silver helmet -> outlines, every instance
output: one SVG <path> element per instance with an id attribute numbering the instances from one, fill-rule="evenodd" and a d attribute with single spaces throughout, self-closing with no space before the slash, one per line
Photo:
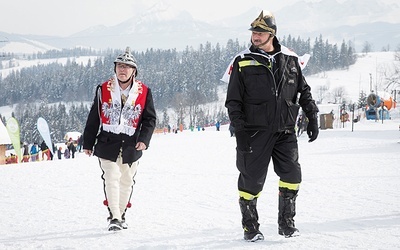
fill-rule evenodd
<path id="1" fill-rule="evenodd" d="M 131 47 L 127 47 L 124 53 L 117 56 L 117 57 L 114 61 L 114 65 L 116 66 L 117 63 L 121 63 L 129 65 L 135 68 L 136 69 L 135 76 L 137 76 L 138 69 L 137 68 L 137 62 L 135 58 L 132 54 L 130 48 Z M 115 72 L 115 67 L 114 69 Z"/>
<path id="2" fill-rule="evenodd" d="M 264 11 L 261 11 L 261 12 L 257 18 L 251 23 L 251 28 L 248 30 L 259 32 L 267 32 L 273 35 L 274 36 L 276 36 L 277 31 L 277 27 L 274 16 L 271 12 L 267 11 L 264 14 Z"/>

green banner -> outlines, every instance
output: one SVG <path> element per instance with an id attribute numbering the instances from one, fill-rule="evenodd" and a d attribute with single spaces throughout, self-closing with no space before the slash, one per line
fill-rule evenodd
<path id="1" fill-rule="evenodd" d="M 7 124 L 6 127 L 10 138 L 14 148 L 16 154 L 18 158 L 18 162 L 21 162 L 22 158 L 21 150 L 20 131 L 19 125 L 17 120 L 13 117 L 12 117 L 7 120 Z"/>

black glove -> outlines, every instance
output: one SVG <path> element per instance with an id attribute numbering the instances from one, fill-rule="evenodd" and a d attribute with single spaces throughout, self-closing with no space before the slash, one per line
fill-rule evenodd
<path id="1" fill-rule="evenodd" d="M 317 117 L 317 115 L 316 113 L 312 113 L 314 114 L 307 115 L 307 117 L 309 121 L 307 127 L 307 132 L 309 139 L 308 143 L 309 142 L 311 142 L 317 139 L 319 132 Z"/>
<path id="2" fill-rule="evenodd" d="M 252 150 L 250 144 L 250 137 L 246 131 L 242 130 L 238 131 L 236 131 L 235 134 L 237 144 L 237 148 L 239 152 L 244 153 L 252 153 Z"/>

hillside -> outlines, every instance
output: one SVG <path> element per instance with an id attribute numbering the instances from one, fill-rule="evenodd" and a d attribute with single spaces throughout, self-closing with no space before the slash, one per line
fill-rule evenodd
<path id="1" fill-rule="evenodd" d="M 331 103 L 333 98 L 333 92 L 336 88 L 343 87 L 345 91 L 344 100 L 349 103 L 358 101 L 360 91 L 364 91 L 366 94 L 370 94 L 370 87 L 382 97 L 387 98 L 391 95 L 391 90 L 383 91 L 387 84 L 386 76 L 392 74 L 394 67 L 394 52 L 373 52 L 366 54 L 358 54 L 357 62 L 346 70 L 339 70 L 329 71 L 305 77 L 312 89 L 314 99 L 319 100 L 321 95 L 317 92 L 320 86 L 329 86 L 328 90 L 324 95 L 321 105 Z M 8 62 L 3 61 L 3 69 L 0 70 L 0 75 L 4 77 L 14 70 L 18 70 L 24 67 L 28 67 L 34 65 L 50 63 L 56 61 L 60 63 L 65 63 L 69 58 L 38 60 L 13 60 L 13 68 L 6 65 Z M 210 110 L 215 110 L 224 109 L 225 88 L 222 86 L 219 92 L 219 101 L 210 104 Z M 10 116 L 13 109 L 12 106 L 0 107 L 0 114 L 6 117 Z M 78 63 L 85 63 L 90 59 L 94 58 L 82 56 L 74 59 Z M 400 86 L 397 86 L 397 90 L 400 90 Z M 398 100 L 399 96 L 395 99 Z"/>
<path id="2" fill-rule="evenodd" d="M 394 67 L 395 63 L 394 58 L 394 52 L 374 52 L 366 54 L 358 54 L 358 58 L 356 63 L 350 66 L 348 70 L 337 70 L 320 73 L 316 75 L 307 76 L 307 80 L 313 89 L 313 94 L 315 99 L 318 99 L 318 94 L 315 90 L 320 86 L 328 86 L 330 92 L 338 87 L 343 87 L 345 90 L 345 98 L 348 102 L 351 101 L 356 102 L 359 98 L 359 93 L 363 91 L 368 94 L 370 93 L 370 88 L 371 84 L 373 90 L 383 97 L 389 97 L 391 89 L 384 91 L 387 84 L 386 76 L 393 74 Z M 331 101 L 327 95 L 325 102 Z M 396 86 L 398 90 L 400 90 L 400 86 Z"/>

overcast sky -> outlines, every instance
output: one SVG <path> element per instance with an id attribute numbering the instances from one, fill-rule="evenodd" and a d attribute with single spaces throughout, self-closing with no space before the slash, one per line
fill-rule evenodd
<path id="1" fill-rule="evenodd" d="M 46 35 L 67 36 L 93 26 L 101 24 L 108 26 L 114 25 L 133 17 L 161 0 L 93 0 L 70 0 L 66 1 L 46 0 L 3 0 L 1 5 L 0 26 L 0 31 L 9 33 Z M 244 1 L 240 0 L 207 0 L 197 1 L 175 0 L 162 0 L 180 9 L 185 9 L 196 19 L 202 20 L 209 19 L 215 20 L 220 18 L 233 16 L 244 12 L 252 7 L 259 7 L 274 12 L 287 5 L 301 0 L 248 0 Z"/>

